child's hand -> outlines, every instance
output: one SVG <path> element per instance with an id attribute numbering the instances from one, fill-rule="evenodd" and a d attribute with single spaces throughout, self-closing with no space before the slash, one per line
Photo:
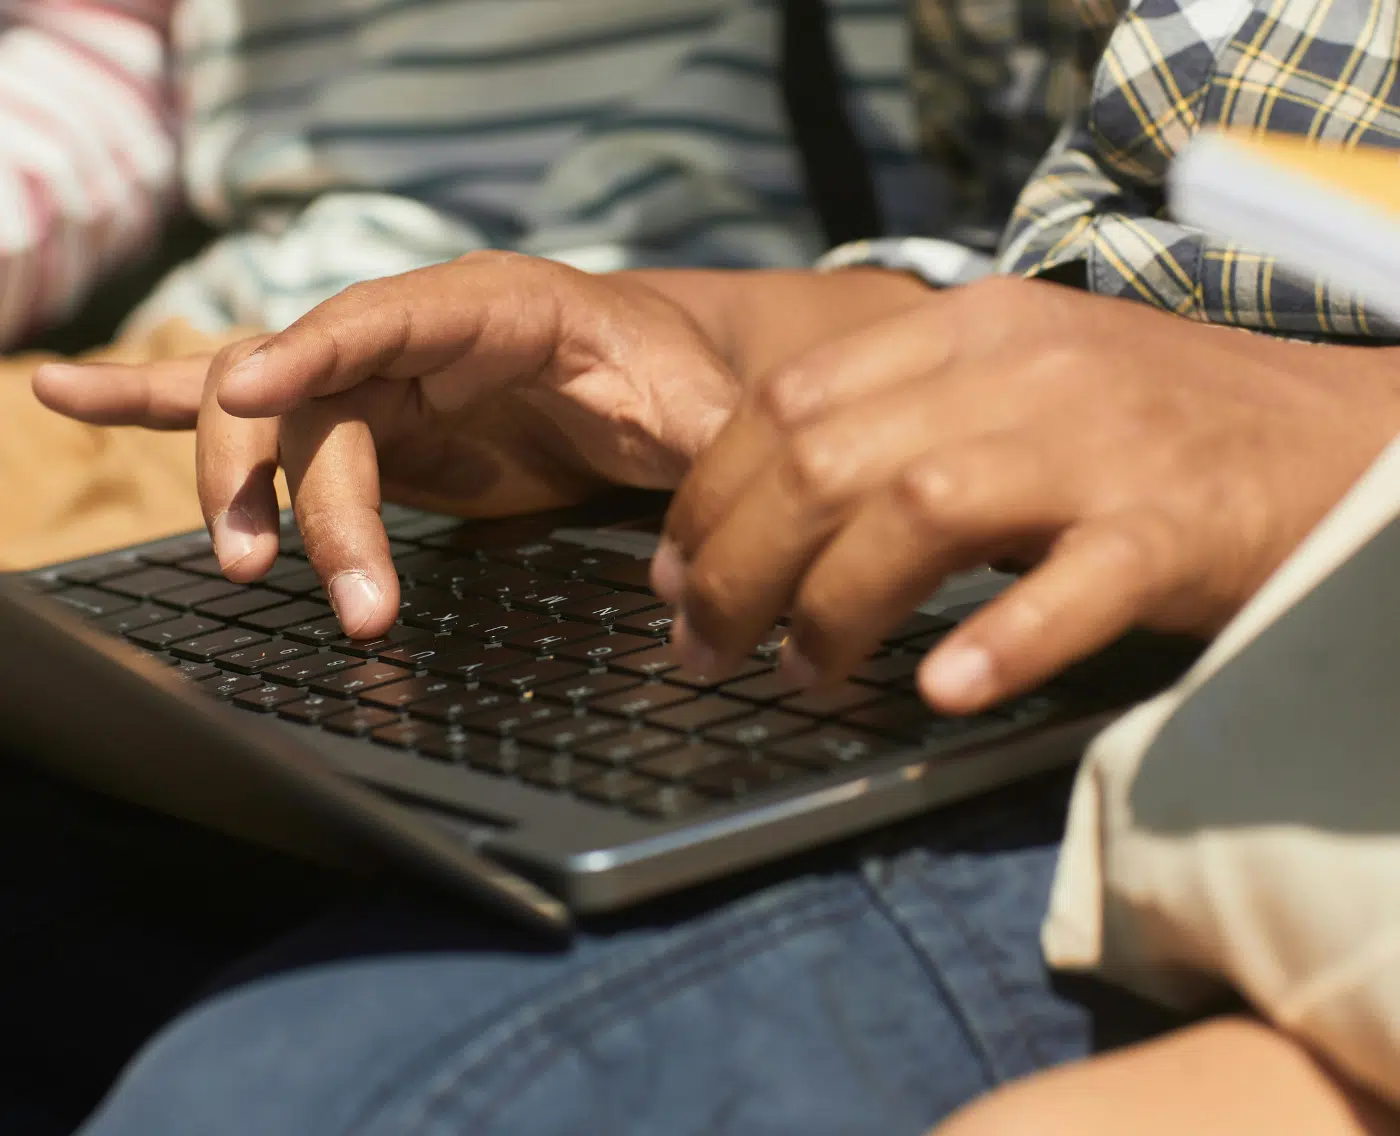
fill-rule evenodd
<path id="1" fill-rule="evenodd" d="M 605 483 L 661 488 L 676 485 L 694 456 L 722 426 L 738 396 L 738 382 L 711 340 L 685 310 L 633 276 L 591 276 L 553 263 L 511 254 L 487 253 L 348 289 L 277 335 L 244 341 L 212 357 L 137 367 L 50 365 L 35 375 L 35 392 L 47 406 L 87 422 L 198 430 L 198 490 L 220 560 L 232 579 L 259 579 L 277 554 L 278 524 L 273 475 L 284 466 L 307 549 L 348 632 L 366 637 L 386 630 L 398 611 L 398 586 L 378 512 L 381 498 L 476 516 L 525 511 L 579 501 Z"/>

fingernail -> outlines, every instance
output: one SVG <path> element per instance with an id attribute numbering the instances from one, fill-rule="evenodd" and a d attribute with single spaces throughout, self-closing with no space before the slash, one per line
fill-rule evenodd
<path id="1" fill-rule="evenodd" d="M 814 663 L 795 646 L 790 636 L 782 646 L 780 656 L 780 670 L 784 675 L 804 688 L 815 686 L 820 681 L 821 673 Z"/>
<path id="2" fill-rule="evenodd" d="M 234 506 L 216 515 L 211 526 L 211 533 L 217 558 L 222 569 L 228 572 L 254 551 L 257 531 L 250 515 L 242 507 Z"/>
<path id="3" fill-rule="evenodd" d="M 701 676 L 709 676 L 715 672 L 718 661 L 717 652 L 697 637 L 689 627 L 684 612 L 678 612 L 670 630 L 671 641 L 677 656 L 685 669 Z"/>
<path id="4" fill-rule="evenodd" d="M 924 666 L 923 685 L 927 694 L 936 702 L 957 706 L 978 706 L 991 701 L 995 694 L 992 656 L 984 649 L 976 646 L 954 646 L 935 652 Z"/>
<path id="5" fill-rule="evenodd" d="M 679 547 L 669 537 L 661 537 L 653 557 L 650 574 L 653 588 L 658 597 L 674 605 L 678 604 L 684 592 L 685 580 L 685 563 L 680 553 Z"/>
<path id="6" fill-rule="evenodd" d="M 381 601 L 381 591 L 366 573 L 356 570 L 341 573 L 331 580 L 328 590 L 332 605 L 343 628 L 352 636 L 373 618 Z"/>
<path id="7" fill-rule="evenodd" d="M 262 349 L 257 349 L 244 359 L 232 367 L 225 373 L 221 385 L 231 383 L 238 385 L 244 384 L 256 385 L 261 378 L 265 363 L 265 356 Z"/>

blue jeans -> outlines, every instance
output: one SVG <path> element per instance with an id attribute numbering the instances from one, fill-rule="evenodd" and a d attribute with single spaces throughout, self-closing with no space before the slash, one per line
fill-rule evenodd
<path id="1" fill-rule="evenodd" d="M 745 1135 L 920 1134 L 961 1104 L 1006 1080 L 1087 1054 L 1106 1042 L 1147 1036 L 1167 1023 L 1105 990 L 1071 997 L 1053 985 L 1040 960 L 1038 937 L 1063 817 L 1065 782 L 1057 777 L 996 794 L 783 868 L 599 923 L 561 950 L 468 912 L 441 910 L 422 900 L 355 896 L 237 963 L 145 1048 L 83 1131 L 90 1136 L 151 1136 L 164 1133 L 369 1136 L 741 1133 Z"/>

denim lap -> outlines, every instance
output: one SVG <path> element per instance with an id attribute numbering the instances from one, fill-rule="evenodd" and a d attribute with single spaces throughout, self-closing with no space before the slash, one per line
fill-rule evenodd
<path id="1" fill-rule="evenodd" d="M 133 1066 L 87 1130 L 88 1136 L 131 1136 L 153 1132 L 383 1136 L 743 1133 L 747 1136 L 922 1133 L 957 1106 L 1002 1081 L 1090 1051 L 1090 1014 L 1051 990 L 1037 947 L 1065 805 L 1063 781 L 1055 779 L 961 806 L 872 840 L 862 853 L 703 910 L 670 926 L 651 915 L 580 936 L 565 950 L 544 949 L 479 926 L 438 924 L 408 906 L 385 905 L 342 914 L 202 1005 L 167 1030 Z M 309 947 L 319 962 L 296 961 Z"/>

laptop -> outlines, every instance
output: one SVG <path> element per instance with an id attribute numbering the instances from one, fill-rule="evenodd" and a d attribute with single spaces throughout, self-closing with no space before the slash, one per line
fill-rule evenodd
<path id="1" fill-rule="evenodd" d="M 823 690 L 797 690 L 775 666 L 785 627 L 778 624 L 736 672 L 718 681 L 683 669 L 666 639 L 672 612 L 648 589 L 648 571 L 666 501 L 659 494 L 620 493 L 576 510 L 472 523 L 390 505 L 383 514 L 404 591 L 399 621 L 383 638 L 356 642 L 343 637 L 289 515 L 283 518 L 282 553 L 263 582 L 240 586 L 223 579 L 206 533 L 184 535 L 0 580 L 0 630 L 9 655 L 0 700 L 10 749 L 45 773 L 266 846 L 359 871 L 413 873 L 493 905 L 536 927 L 565 933 L 577 917 L 607 912 L 819 846 L 1077 760 L 1089 738 L 1120 710 L 1169 684 L 1198 653 L 1195 643 L 1134 634 L 1037 691 L 970 719 L 940 717 L 921 704 L 913 688 L 916 664 L 938 639 L 1010 581 L 989 569 L 956 578 L 910 616 L 846 682 Z"/>

